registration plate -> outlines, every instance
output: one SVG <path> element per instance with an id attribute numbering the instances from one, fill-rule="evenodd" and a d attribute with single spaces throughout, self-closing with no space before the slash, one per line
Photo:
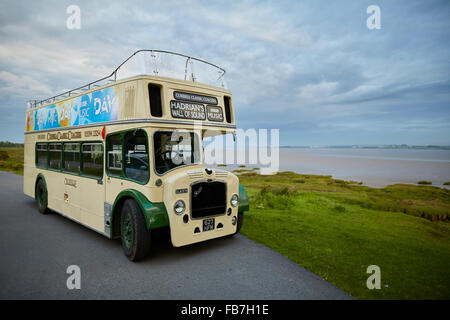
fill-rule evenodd
<path id="1" fill-rule="evenodd" d="M 215 226 L 215 220 L 214 218 L 210 218 L 208 219 L 204 219 L 203 222 L 203 232 L 211 230 L 213 230 Z"/>

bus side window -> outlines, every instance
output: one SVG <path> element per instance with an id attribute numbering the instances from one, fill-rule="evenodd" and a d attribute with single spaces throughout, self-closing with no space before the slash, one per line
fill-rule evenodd
<path id="1" fill-rule="evenodd" d="M 162 117 L 162 112 L 161 91 L 161 87 L 156 85 L 150 84 L 148 86 L 149 98 L 151 115 L 154 117 Z"/>
<path id="2" fill-rule="evenodd" d="M 63 150 L 64 148 L 64 171 L 75 173 L 79 173 L 80 163 L 80 147 L 79 143 L 64 143 Z"/>
<path id="3" fill-rule="evenodd" d="M 49 143 L 49 168 L 56 170 L 61 170 L 62 154 L 62 147 L 61 143 Z"/>
<path id="4" fill-rule="evenodd" d="M 114 134 L 107 137 L 107 166 L 109 174 L 118 176 L 122 176 L 122 143 L 120 134 Z"/>
<path id="5" fill-rule="evenodd" d="M 85 175 L 96 178 L 101 179 L 103 178 L 103 147 L 102 143 L 82 143 L 82 150 L 83 164 L 82 173 Z"/>
<path id="6" fill-rule="evenodd" d="M 135 131 L 131 131 L 125 134 L 124 139 L 124 151 L 125 156 L 124 169 L 124 175 L 128 178 L 142 182 L 147 182 L 149 177 L 149 160 L 147 146 L 147 136 L 143 130 L 139 130 Z"/>
<path id="7" fill-rule="evenodd" d="M 37 143 L 36 146 L 36 167 L 43 168 L 47 169 L 47 143 Z"/>

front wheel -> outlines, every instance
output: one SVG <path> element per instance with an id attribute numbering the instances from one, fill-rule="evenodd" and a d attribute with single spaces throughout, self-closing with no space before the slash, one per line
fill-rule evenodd
<path id="1" fill-rule="evenodd" d="M 35 196 L 37 201 L 39 212 L 42 214 L 46 214 L 49 212 L 48 205 L 48 197 L 47 190 L 45 184 L 41 178 L 36 185 Z"/>
<path id="2" fill-rule="evenodd" d="M 243 224 L 243 212 L 238 212 L 237 221 L 237 225 L 236 232 L 225 237 L 232 237 L 238 233 L 239 233 L 241 228 Z"/>
<path id="3" fill-rule="evenodd" d="M 123 251 L 130 261 L 137 261 L 146 257 L 150 251 L 151 233 L 147 228 L 145 219 L 137 203 L 133 200 L 130 199 L 125 201 L 121 211 L 121 236 Z"/>

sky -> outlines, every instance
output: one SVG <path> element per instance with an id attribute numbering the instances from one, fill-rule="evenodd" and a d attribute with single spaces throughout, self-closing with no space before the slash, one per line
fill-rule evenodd
<path id="1" fill-rule="evenodd" d="M 2 1 L 0 5 L 0 139 L 22 143 L 25 120 L 26 100 L 42 99 L 79 86 L 109 74 L 127 57 L 138 49 L 157 49 L 173 51 L 207 60 L 226 69 L 226 82 L 233 95 L 237 126 L 244 129 L 255 128 L 280 129 L 280 144 L 301 146 L 406 144 L 415 145 L 450 145 L 450 1 L 355 0 L 351 1 L 123 1 Z M 66 13 L 68 5 L 79 5 L 81 15 L 81 29 L 67 29 L 66 22 L 70 14 Z M 381 29 L 368 29 L 366 22 L 370 15 L 366 11 L 369 5 L 379 5 Z"/>

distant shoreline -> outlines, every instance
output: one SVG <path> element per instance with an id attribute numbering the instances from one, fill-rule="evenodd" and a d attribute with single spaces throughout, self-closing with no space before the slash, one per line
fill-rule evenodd
<path id="1" fill-rule="evenodd" d="M 406 150 L 404 149 L 425 150 L 450 150 L 450 146 L 428 145 L 425 146 L 415 145 L 361 145 L 345 145 L 341 146 L 280 146 L 280 148 L 287 149 L 399 149 Z"/>

